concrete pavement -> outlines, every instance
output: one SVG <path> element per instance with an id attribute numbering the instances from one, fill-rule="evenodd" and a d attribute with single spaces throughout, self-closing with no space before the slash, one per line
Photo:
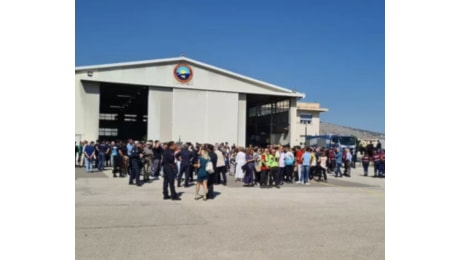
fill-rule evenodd
<path id="1" fill-rule="evenodd" d="M 76 259 L 354 259 L 384 259 L 385 229 L 385 179 L 359 176 L 361 168 L 352 170 L 352 178 L 344 178 L 336 179 L 330 174 L 328 183 L 314 183 L 309 186 L 293 184 L 283 185 L 281 189 L 244 188 L 235 183 L 231 176 L 229 186 L 218 185 L 214 188 L 219 194 L 214 200 L 202 201 L 194 201 L 194 188 L 180 188 L 182 201 L 163 201 L 162 196 L 162 180 L 140 187 L 128 185 L 128 178 L 112 178 L 109 171 L 89 177 L 82 169 L 76 169 Z"/>

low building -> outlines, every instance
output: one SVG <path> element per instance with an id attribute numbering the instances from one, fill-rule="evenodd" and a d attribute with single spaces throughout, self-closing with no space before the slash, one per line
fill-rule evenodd
<path id="1" fill-rule="evenodd" d="M 303 145 L 305 141 L 305 135 L 320 135 L 320 115 L 322 112 L 326 112 L 329 110 L 326 108 L 321 108 L 319 103 L 315 103 L 297 102 L 297 108 L 295 126 L 293 129 L 293 136 L 292 145 Z"/>

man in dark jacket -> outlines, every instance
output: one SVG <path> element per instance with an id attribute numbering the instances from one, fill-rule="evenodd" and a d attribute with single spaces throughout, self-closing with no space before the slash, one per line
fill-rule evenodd
<path id="1" fill-rule="evenodd" d="M 163 199 L 165 200 L 169 199 L 176 200 L 181 200 L 178 196 L 175 190 L 174 183 L 176 172 L 175 170 L 176 168 L 174 152 L 176 149 L 176 144 L 172 141 L 167 144 L 167 148 L 165 150 L 163 154 L 163 168 L 164 172 L 163 185 Z M 171 196 L 169 196 L 168 189 L 168 185 L 171 192 Z"/>
<path id="2" fill-rule="evenodd" d="M 180 167 L 178 179 L 177 187 L 181 187 L 181 183 L 183 174 L 185 173 L 185 182 L 184 187 L 188 187 L 189 186 L 190 174 L 192 169 L 191 168 L 191 162 L 193 159 L 193 155 L 189 148 L 187 144 L 185 144 L 182 148 L 180 152 L 176 154 L 176 159 L 180 161 Z"/>
<path id="3" fill-rule="evenodd" d="M 208 184 L 208 199 L 213 199 L 214 197 L 214 185 L 216 177 L 216 173 L 215 175 L 216 170 L 217 160 L 217 156 L 215 152 L 214 151 L 214 146 L 210 144 L 206 145 L 206 147 L 207 150 L 213 166 L 214 172 L 215 173 L 209 174 L 208 181 L 207 186 Z"/>
<path id="4" fill-rule="evenodd" d="M 141 160 L 143 157 L 142 149 L 142 145 L 141 143 L 137 143 L 135 147 L 132 148 L 131 153 L 131 157 L 132 169 L 131 174 L 129 179 L 129 183 L 130 185 L 134 185 L 133 181 L 136 180 L 136 185 L 140 187 L 142 184 L 140 180 L 140 170 L 142 166 Z"/>

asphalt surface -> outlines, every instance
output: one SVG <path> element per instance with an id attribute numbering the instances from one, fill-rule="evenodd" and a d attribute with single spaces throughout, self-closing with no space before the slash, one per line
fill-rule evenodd
<path id="1" fill-rule="evenodd" d="M 280 189 L 261 189 L 257 187 L 243 187 L 230 176 L 227 186 L 219 185 L 214 188 L 218 194 L 214 200 L 194 200 L 194 188 L 177 188 L 181 195 L 182 201 L 162 200 L 162 179 L 139 187 L 128 184 L 128 178 L 113 178 L 110 171 L 87 174 L 84 169 L 76 168 L 76 259 L 354 259 L 385 259 L 385 179 L 361 176 L 361 168 L 353 169 L 351 178 L 335 178 L 329 174 L 327 183 L 313 183 L 309 186 L 297 184 L 283 184 Z"/>

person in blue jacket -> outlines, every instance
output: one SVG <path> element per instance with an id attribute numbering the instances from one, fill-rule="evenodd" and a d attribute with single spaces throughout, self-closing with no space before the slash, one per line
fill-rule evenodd
<path id="1" fill-rule="evenodd" d="M 341 171 L 342 157 L 342 150 L 341 152 L 340 148 L 336 148 L 335 156 L 336 160 L 336 166 L 335 177 L 343 177 L 343 175 Z"/>

